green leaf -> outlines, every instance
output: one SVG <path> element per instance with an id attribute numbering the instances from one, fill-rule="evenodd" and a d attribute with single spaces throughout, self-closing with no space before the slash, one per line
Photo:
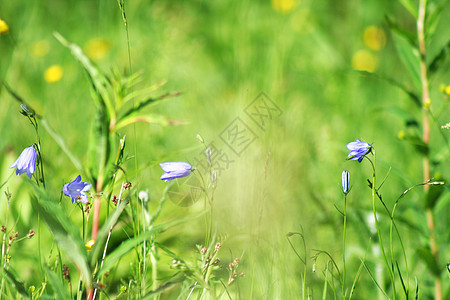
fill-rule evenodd
<path id="1" fill-rule="evenodd" d="M 117 248 L 106 257 L 104 263 L 103 268 L 99 272 L 98 277 L 102 276 L 106 272 L 118 261 L 125 255 L 145 241 L 155 237 L 155 235 L 164 231 L 172 227 L 177 225 L 191 220 L 195 218 L 204 214 L 205 213 L 201 213 L 193 216 L 187 216 L 187 217 L 171 221 L 164 224 L 159 225 L 155 226 L 139 235 L 129 239 L 125 241 Z"/>
<path id="2" fill-rule="evenodd" d="M 424 142 L 422 138 L 415 133 L 406 136 L 405 139 L 406 140 L 411 143 L 418 152 L 425 156 L 427 156 L 429 152 L 429 145 Z"/>
<path id="3" fill-rule="evenodd" d="M 63 283 L 60 279 L 54 272 L 47 268 L 45 268 L 46 273 L 48 277 L 49 281 L 54 293 L 55 299 L 61 300 L 70 299 L 70 296 L 69 296 L 64 288 Z"/>
<path id="4" fill-rule="evenodd" d="M 429 63 L 428 69 L 430 76 L 434 74 L 439 68 L 441 66 L 442 66 L 449 55 L 450 51 L 450 39 L 442 48 L 440 52 L 435 56 L 430 64 Z"/>
<path id="5" fill-rule="evenodd" d="M 447 0 L 437 0 L 433 1 L 429 1 L 427 6 L 425 30 L 425 40 L 429 42 L 436 31 L 441 15 L 444 10 Z"/>
<path id="6" fill-rule="evenodd" d="M 432 184 L 434 185 L 429 185 L 429 189 L 426 195 L 426 199 L 425 208 L 433 209 L 438 202 L 439 199 L 443 194 L 446 189 L 446 188 L 445 184 L 440 185 Z M 442 181 L 444 180 L 442 178 L 438 178 L 435 180 Z"/>
<path id="7" fill-rule="evenodd" d="M 126 103 L 134 99 L 143 98 L 147 99 L 150 98 L 151 93 L 152 93 L 167 83 L 168 82 L 164 81 L 155 84 L 147 88 L 143 89 L 139 89 L 131 91 L 124 96 L 123 102 Z"/>
<path id="8" fill-rule="evenodd" d="M 111 229 L 111 232 L 113 228 L 116 224 L 120 216 L 129 202 L 129 197 L 123 199 L 116 208 L 116 210 L 112 213 L 104 224 L 100 229 L 97 236 L 97 239 L 92 249 L 91 266 L 93 267 L 98 260 L 101 254 L 104 249 L 105 242 L 108 234 Z"/>
<path id="9" fill-rule="evenodd" d="M 154 98 L 149 98 L 144 100 L 140 102 L 135 106 L 126 111 L 119 119 L 119 121 L 129 116 L 133 115 L 137 113 L 144 108 L 150 105 L 155 104 L 165 99 L 166 99 L 178 96 L 181 93 L 166 93 Z"/>
<path id="10" fill-rule="evenodd" d="M 182 278 L 177 280 L 168 281 L 162 284 L 155 290 L 153 290 L 147 293 L 142 299 L 143 300 L 150 300 L 155 298 L 155 295 L 159 294 L 168 289 L 172 287 L 173 285 L 178 284 L 184 281 L 186 279 Z"/>
<path id="11" fill-rule="evenodd" d="M 89 58 L 87 57 L 79 46 L 66 40 L 64 37 L 57 32 L 53 32 L 55 37 L 62 45 L 71 50 L 72 55 L 81 63 L 87 72 L 93 88 L 95 94 L 98 94 L 98 97 L 93 95 L 94 100 L 98 107 L 105 105 L 111 120 L 116 120 L 116 114 L 113 101 L 111 98 L 108 88 L 110 85 L 108 80 Z"/>
<path id="12" fill-rule="evenodd" d="M 75 265 L 79 271 L 87 287 L 92 286 L 92 278 L 90 269 L 88 263 L 86 250 L 77 227 L 70 221 L 66 212 L 59 206 L 55 200 L 50 197 L 46 191 L 39 187 L 34 186 L 36 192 L 38 196 L 37 198 L 33 197 L 33 201 L 32 203 L 35 209 L 46 223 L 54 238 L 59 247 L 63 250 L 66 255 Z"/>
<path id="13" fill-rule="evenodd" d="M 10 283 L 13 288 L 25 298 L 29 299 L 29 296 L 25 288 L 24 284 L 17 279 L 14 271 L 10 268 L 10 270 L 4 269 L 3 268 L 2 276 Z"/>
<path id="14" fill-rule="evenodd" d="M 393 35 L 398 54 L 399 54 L 400 58 L 408 71 L 409 71 L 410 75 L 413 80 L 415 86 L 418 90 L 421 86 L 420 75 L 420 64 L 419 51 L 416 46 L 411 44 L 405 37 L 399 34 L 395 31 L 393 31 Z"/>
<path id="15" fill-rule="evenodd" d="M 90 138 L 89 143 L 89 168 L 93 181 L 97 182 L 101 175 L 102 187 L 104 182 L 104 175 L 105 175 L 107 166 L 111 158 L 110 153 L 112 145 L 111 144 L 112 139 L 111 138 L 109 128 L 109 118 L 104 107 L 99 106 L 95 115 L 94 121 L 92 126 Z"/>
<path id="16" fill-rule="evenodd" d="M 416 45 L 417 41 L 417 34 L 401 27 L 392 19 L 388 16 L 385 16 L 385 19 L 389 27 L 392 31 L 406 39 L 411 45 Z"/>
<path id="17" fill-rule="evenodd" d="M 417 14 L 418 14 L 417 10 L 417 6 L 413 0 L 399 0 L 400 2 L 406 9 L 414 18 L 415 19 L 417 19 Z"/>
<path id="18" fill-rule="evenodd" d="M 183 124 L 182 122 L 178 121 L 170 120 L 166 117 L 161 115 L 151 114 L 147 114 L 145 115 L 132 115 L 125 118 L 122 118 L 118 123 L 115 128 L 115 130 L 118 130 L 127 126 L 134 123 L 140 122 L 156 124 L 163 126 L 174 125 Z"/>
<path id="19" fill-rule="evenodd" d="M 54 130 L 48 123 L 45 118 L 40 118 L 41 124 L 61 149 L 69 158 L 76 168 L 80 171 L 82 171 L 83 167 L 81 163 L 76 157 L 70 150 L 66 144 L 63 138 L 57 133 Z"/>
<path id="20" fill-rule="evenodd" d="M 419 96 L 409 89 L 406 86 L 399 82 L 387 76 L 380 74 L 372 73 L 365 71 L 355 71 L 362 75 L 371 77 L 383 80 L 389 83 L 394 86 L 399 88 L 409 96 L 410 98 L 419 108 L 423 106 L 420 99 Z"/>
<path id="21" fill-rule="evenodd" d="M 419 123 L 413 115 L 409 112 L 401 108 L 397 107 L 389 107 L 384 110 L 395 115 L 401 118 L 404 122 L 407 127 L 412 126 L 419 127 Z"/>
<path id="22" fill-rule="evenodd" d="M 441 272 L 435 259 L 431 252 L 431 250 L 427 247 L 423 247 L 416 250 L 416 254 L 426 265 L 428 269 L 434 276 L 439 277 Z"/>

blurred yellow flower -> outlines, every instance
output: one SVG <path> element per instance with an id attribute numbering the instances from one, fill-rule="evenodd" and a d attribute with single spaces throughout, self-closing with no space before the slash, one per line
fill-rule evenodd
<path id="1" fill-rule="evenodd" d="M 85 245 L 87 251 L 91 251 L 92 250 L 92 246 L 96 243 L 95 242 L 94 240 L 89 240 L 91 241 L 88 241 Z"/>
<path id="2" fill-rule="evenodd" d="M 5 33 L 9 31 L 9 27 L 8 25 L 5 21 L 0 18 L 0 34 L 3 33 Z"/>
<path id="3" fill-rule="evenodd" d="M 46 69 L 46 70 L 44 73 L 44 77 L 45 81 L 50 82 L 48 83 L 53 83 L 58 81 L 62 78 L 63 74 L 63 70 L 61 66 L 59 65 L 53 65 Z"/>
<path id="4" fill-rule="evenodd" d="M 450 95 L 450 85 L 447 85 L 445 88 L 445 93 L 448 95 Z"/>
<path id="5" fill-rule="evenodd" d="M 45 40 L 40 40 L 42 41 L 37 41 L 32 44 L 30 48 L 30 52 L 33 57 L 42 57 L 48 54 L 50 48 L 49 43 Z"/>
<path id="6" fill-rule="evenodd" d="M 402 130 L 398 132 L 398 138 L 402 140 L 405 139 L 406 135 L 405 131 Z"/>
<path id="7" fill-rule="evenodd" d="M 352 62 L 352 68 L 355 70 L 371 72 L 375 72 L 378 67 L 378 60 L 376 56 L 369 51 L 365 50 L 359 50 L 353 55 Z"/>
<path id="8" fill-rule="evenodd" d="M 84 47 L 84 50 L 88 57 L 95 61 L 98 61 L 103 59 L 106 55 L 111 47 L 110 42 L 102 38 L 93 38 L 86 43 Z"/>
<path id="9" fill-rule="evenodd" d="M 271 1 L 273 9 L 278 12 L 281 13 L 285 14 L 291 12 L 297 5 L 297 0 L 273 0 Z"/>
<path id="10" fill-rule="evenodd" d="M 364 31 L 363 37 L 364 43 L 367 47 L 371 49 L 371 50 L 378 51 L 385 47 L 386 43 L 386 35 L 382 29 L 378 28 L 375 26 L 368 26 Z"/>

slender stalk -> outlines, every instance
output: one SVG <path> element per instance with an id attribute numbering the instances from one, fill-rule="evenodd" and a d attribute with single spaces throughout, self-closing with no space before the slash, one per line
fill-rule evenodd
<path id="1" fill-rule="evenodd" d="M 9 188 L 5 193 L 7 200 L 7 206 L 5 220 L 5 228 L 6 228 L 3 234 L 2 247 L 1 266 L 2 272 L 3 274 L 3 271 L 6 267 L 6 254 L 7 256 L 6 247 L 6 238 L 8 227 L 9 206 L 11 194 L 9 192 Z M 5 277 L 3 275 L 2 277 L 0 289 L 0 300 L 2 299 L 4 285 L 4 281 Z"/>
<path id="2" fill-rule="evenodd" d="M 374 157 L 373 162 L 369 159 L 367 160 L 371 163 L 373 172 L 372 181 L 372 202 L 374 218 L 377 233 L 379 241 L 379 245 L 387 268 L 388 269 L 391 280 L 393 291 L 393 299 L 396 300 L 395 275 L 387 259 L 383 244 L 381 233 L 377 217 L 376 208 L 376 203 L 375 199 L 377 198 L 376 185 L 376 156 L 375 149 L 372 148 L 372 152 Z"/>
<path id="3" fill-rule="evenodd" d="M 344 215 L 343 234 L 343 252 L 342 256 L 343 262 L 342 284 L 342 297 L 344 300 L 346 299 L 345 286 L 346 269 L 345 252 L 345 248 L 346 232 L 346 228 L 347 216 L 346 212 L 347 194 L 344 194 Z"/>
<path id="4" fill-rule="evenodd" d="M 103 181 L 101 176 L 99 174 L 99 177 L 97 181 L 96 194 L 94 201 L 94 210 L 93 219 L 92 230 L 91 239 L 95 241 L 97 237 L 99 225 L 100 212 L 101 204 L 101 195 L 103 188 Z"/>
<path id="5" fill-rule="evenodd" d="M 156 291 L 158 287 L 157 278 L 157 271 L 158 273 L 157 266 L 157 262 L 158 264 L 156 257 L 154 253 L 156 253 L 156 248 L 154 244 L 153 244 L 151 248 L 150 255 L 151 262 L 152 266 L 152 290 L 155 291 Z M 156 300 L 159 298 L 159 294 L 157 292 L 154 299 Z"/>
<path id="6" fill-rule="evenodd" d="M 420 77 L 422 88 L 422 96 L 423 110 L 422 114 L 423 118 L 423 141 L 428 147 L 430 140 L 430 128 L 429 113 L 431 101 L 429 97 L 429 89 L 427 72 L 425 35 L 424 31 L 427 0 L 420 0 L 419 4 L 417 24 L 417 28 L 420 56 Z M 435 226 L 433 213 L 431 208 L 427 208 L 426 213 L 427 223 L 430 233 L 429 239 L 431 252 L 435 260 L 438 261 L 438 247 L 436 242 L 434 230 Z M 428 154 L 426 154 L 423 159 L 423 177 L 425 183 L 430 179 L 430 163 Z M 439 276 L 435 276 L 435 300 L 442 300 L 442 284 Z M 429 190 L 429 185 L 424 185 L 425 196 Z"/>

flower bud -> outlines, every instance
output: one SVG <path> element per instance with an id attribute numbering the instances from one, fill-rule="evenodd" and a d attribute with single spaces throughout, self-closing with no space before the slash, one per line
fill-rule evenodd
<path id="1" fill-rule="evenodd" d="M 349 190 L 349 172 L 347 171 L 343 171 L 342 174 L 342 186 L 343 192 L 344 194 L 348 194 Z"/>

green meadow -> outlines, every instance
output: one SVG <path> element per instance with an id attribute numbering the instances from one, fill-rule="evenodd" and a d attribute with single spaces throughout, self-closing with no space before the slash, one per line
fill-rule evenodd
<path id="1" fill-rule="evenodd" d="M 1 233 L 0 299 L 450 299 L 450 185 L 450 84 L 449 61 L 450 3 L 444 0 L 354 1 L 309 0 L 121 1 L 48 1 L 0 0 L 0 217 Z M 165 162 L 187 162 L 192 168 L 185 169 L 178 163 L 163 171 Z M 349 170 L 349 190 L 343 189 L 342 171 Z M 87 190 L 70 184 L 79 174 Z M 358 139 L 358 156 L 345 146 Z M 15 175 L 26 168 L 34 174 Z M 28 157 L 19 155 L 30 145 Z M 9 168 L 18 160 L 30 168 L 19 165 Z"/>

